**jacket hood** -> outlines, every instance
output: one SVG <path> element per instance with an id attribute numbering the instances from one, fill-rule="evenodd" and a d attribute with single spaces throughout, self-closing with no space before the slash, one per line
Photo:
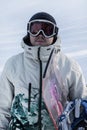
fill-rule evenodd
<path id="1" fill-rule="evenodd" d="M 25 56 L 30 58 L 38 60 L 38 50 L 40 47 L 40 59 L 44 61 L 48 59 L 49 56 L 51 51 L 52 51 L 52 50 L 54 47 L 56 51 L 57 49 L 57 51 L 61 49 L 61 41 L 59 37 L 58 37 L 56 42 L 54 44 L 47 46 L 30 46 L 25 43 L 23 39 L 22 40 L 21 45 L 24 50 L 24 52 Z"/>

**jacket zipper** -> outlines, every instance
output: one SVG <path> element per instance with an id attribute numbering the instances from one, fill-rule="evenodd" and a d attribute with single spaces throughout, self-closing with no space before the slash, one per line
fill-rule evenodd
<path id="1" fill-rule="evenodd" d="M 38 49 L 38 57 L 40 68 L 40 72 L 39 76 L 40 74 L 39 85 L 39 109 L 38 118 L 39 130 L 41 130 L 41 125 L 42 127 L 41 122 L 41 109 L 42 95 L 42 62 L 40 58 L 40 46 Z"/>

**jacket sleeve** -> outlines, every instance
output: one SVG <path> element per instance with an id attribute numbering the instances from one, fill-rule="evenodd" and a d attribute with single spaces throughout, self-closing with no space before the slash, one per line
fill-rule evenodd
<path id="1" fill-rule="evenodd" d="M 87 100 L 87 89 L 85 79 L 83 75 L 82 70 L 80 66 L 77 62 L 73 60 L 71 67 L 71 71 L 69 83 L 69 96 L 71 100 L 75 99 L 76 98 L 86 98 Z"/>
<path id="2" fill-rule="evenodd" d="M 7 130 L 10 119 L 10 110 L 13 97 L 13 86 L 8 77 L 7 67 L 5 67 L 1 75 L 0 80 L 0 130 Z"/>

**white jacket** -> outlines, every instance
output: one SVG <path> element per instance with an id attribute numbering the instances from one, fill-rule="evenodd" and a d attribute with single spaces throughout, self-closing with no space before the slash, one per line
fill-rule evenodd
<path id="1" fill-rule="evenodd" d="M 0 79 L 0 130 L 6 129 L 8 126 L 8 125 L 10 118 L 10 110 L 13 98 L 18 94 L 20 93 L 24 93 L 28 98 L 28 86 L 30 82 L 34 88 L 35 87 L 39 88 L 40 72 L 39 62 L 38 57 L 38 51 L 39 46 L 30 46 L 26 45 L 22 40 L 22 47 L 24 48 L 24 52 L 10 58 L 5 65 L 5 66 Z M 56 43 L 52 45 L 44 47 L 40 47 L 39 56 L 42 62 L 42 68 L 43 74 L 48 59 L 51 52 L 54 47 L 58 50 L 58 55 L 59 55 L 57 60 L 61 75 L 63 80 L 66 87 L 67 93 L 67 98 L 68 100 L 72 100 L 76 98 L 84 97 L 85 93 L 84 94 L 86 87 L 85 81 L 80 67 L 75 61 L 70 59 L 66 56 L 60 51 L 59 52 L 60 46 L 60 40 L 58 39 Z"/>

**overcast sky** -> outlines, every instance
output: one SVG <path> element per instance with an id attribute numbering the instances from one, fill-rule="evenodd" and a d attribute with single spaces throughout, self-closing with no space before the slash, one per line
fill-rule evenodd
<path id="1" fill-rule="evenodd" d="M 22 39 L 26 34 L 27 23 L 31 16 L 35 13 L 40 11 L 44 11 L 49 13 L 52 15 L 53 15 L 57 22 L 57 24 L 59 28 L 59 34 L 61 38 L 62 44 L 62 49 L 64 52 L 65 53 L 74 58 L 79 62 L 85 74 L 85 70 L 87 74 L 87 66 L 86 68 L 87 60 L 87 0 L 3 0 L 1 1 L 0 2 L 0 72 L 1 72 L 7 59 L 13 55 L 19 53 L 20 51 L 24 51 L 21 48 L 20 44 Z"/>

